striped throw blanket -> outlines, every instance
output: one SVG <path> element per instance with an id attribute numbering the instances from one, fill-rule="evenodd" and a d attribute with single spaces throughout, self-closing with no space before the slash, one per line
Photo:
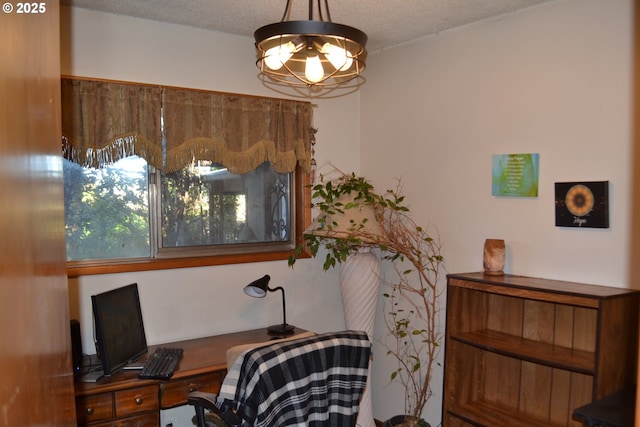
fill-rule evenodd
<path id="1" fill-rule="evenodd" d="M 342 427 L 355 426 L 360 402 L 366 383 L 371 350 L 371 344 L 366 333 L 357 331 L 327 333 L 252 349 L 241 354 L 226 376 L 218 396 L 218 406 L 231 401 L 243 419 L 242 426 L 278 427 L 282 426 L 329 427 Z"/>

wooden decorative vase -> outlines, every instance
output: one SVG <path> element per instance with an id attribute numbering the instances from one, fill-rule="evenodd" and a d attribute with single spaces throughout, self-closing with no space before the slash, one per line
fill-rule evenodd
<path id="1" fill-rule="evenodd" d="M 505 244 L 504 240 L 498 239 L 486 239 L 484 244 L 483 265 L 484 273 L 488 275 L 504 275 L 505 257 Z"/>

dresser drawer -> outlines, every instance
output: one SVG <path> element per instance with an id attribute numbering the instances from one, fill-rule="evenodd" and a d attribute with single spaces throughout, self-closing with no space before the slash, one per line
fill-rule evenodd
<path id="1" fill-rule="evenodd" d="M 186 404 L 188 392 L 198 391 L 214 393 L 218 393 L 221 385 L 221 379 L 225 373 L 219 372 L 197 376 L 167 383 L 160 384 L 161 407 L 164 409 Z"/>
<path id="2" fill-rule="evenodd" d="M 119 417 L 140 412 L 151 411 L 159 412 L 158 390 L 157 386 L 148 386 L 114 392 L 115 394 L 115 408 L 116 416 Z"/>
<path id="3" fill-rule="evenodd" d="M 104 393 L 85 397 L 76 398 L 76 411 L 78 424 L 82 424 L 94 421 L 109 419 L 113 417 L 113 397 L 112 393 Z"/>
<path id="4" fill-rule="evenodd" d="M 91 424 L 91 427 L 152 427 L 159 426 L 160 422 L 160 417 L 158 412 L 150 413 L 132 416 L 121 419 L 102 422 Z"/>

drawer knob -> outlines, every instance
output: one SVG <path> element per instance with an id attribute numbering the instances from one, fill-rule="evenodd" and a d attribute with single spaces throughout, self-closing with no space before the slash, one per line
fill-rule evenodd
<path id="1" fill-rule="evenodd" d="M 135 399 L 135 404 L 137 405 L 141 405 L 143 402 L 143 398 L 140 396 L 136 396 Z"/>
<path id="2" fill-rule="evenodd" d="M 197 388 L 196 384 L 191 383 L 188 387 L 189 387 L 189 392 L 193 392 L 197 390 Z"/>
<path id="3" fill-rule="evenodd" d="M 89 416 L 93 415 L 94 413 L 94 408 L 90 407 L 89 406 L 86 410 L 86 414 Z"/>

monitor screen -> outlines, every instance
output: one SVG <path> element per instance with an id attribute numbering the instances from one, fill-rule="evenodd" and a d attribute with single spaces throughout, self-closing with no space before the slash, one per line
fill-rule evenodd
<path id="1" fill-rule="evenodd" d="M 137 284 L 135 283 L 92 296 L 92 304 L 95 324 L 96 340 L 96 349 L 101 360 L 105 376 L 113 375 L 125 366 L 147 352 L 147 346 Z"/>

